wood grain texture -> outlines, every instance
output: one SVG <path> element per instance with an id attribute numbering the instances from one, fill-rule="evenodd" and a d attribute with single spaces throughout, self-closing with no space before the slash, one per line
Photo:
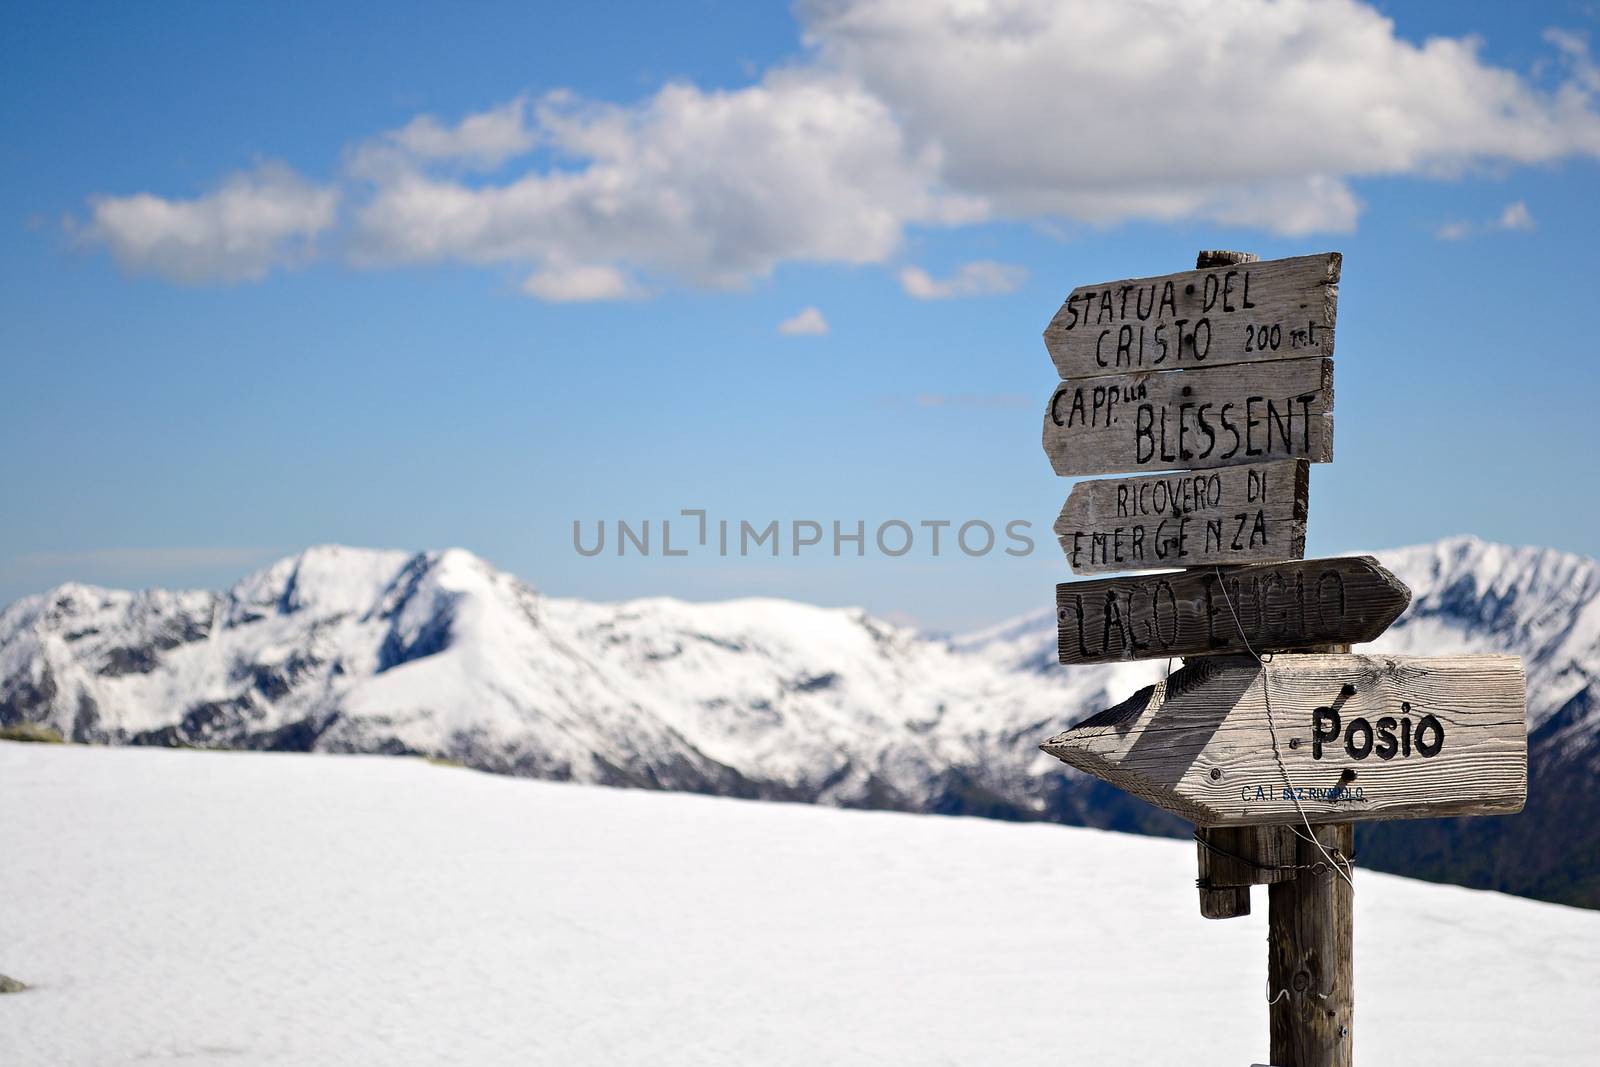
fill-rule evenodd
<path id="1" fill-rule="evenodd" d="M 1202 917 L 1212 919 L 1237 917 L 1251 913 L 1249 886 L 1285 881 L 1298 876 L 1299 827 L 1280 825 L 1197 827 L 1195 833 L 1198 856 L 1197 888 Z M 1348 644 L 1317 646 L 1315 652 L 1347 655 L 1351 650 Z M 1186 662 L 1206 662 L 1202 657 Z M 1227 255 L 1231 253 L 1209 253 L 1213 255 Z M 1286 656 L 1300 653 L 1282 653 Z"/>
<path id="2" fill-rule="evenodd" d="M 1250 890 L 1248 886 L 1228 886 L 1214 888 L 1202 887 L 1198 889 L 1201 916 L 1208 919 L 1224 919 L 1244 916 L 1251 913 Z"/>
<path id="3" fill-rule="evenodd" d="M 1302 872 L 1297 878 L 1271 885 L 1268 891 L 1268 977 L 1270 1060 L 1274 1064 L 1298 1067 L 1352 1067 L 1353 1048 L 1353 884 L 1327 866 L 1321 850 L 1342 858 L 1354 854 L 1354 827 L 1348 822 L 1314 828 L 1320 848 L 1308 841 L 1298 841 L 1297 861 L 1308 866 L 1323 862 L 1324 870 Z"/>
<path id="4" fill-rule="evenodd" d="M 1075 288 L 1044 331 L 1045 344 L 1062 378 L 1087 377 L 1129 371 L 1204 367 L 1333 354 L 1338 286 L 1343 257 L 1337 252 L 1309 256 L 1217 266 L 1163 276 L 1103 283 Z"/>
<path id="5" fill-rule="evenodd" d="M 1247 251 L 1227 250 L 1202 250 L 1197 253 L 1196 269 L 1201 270 L 1245 264 L 1252 264 L 1260 262 L 1259 254 Z"/>
<path id="6" fill-rule="evenodd" d="M 1296 839 L 1292 827 L 1285 825 L 1263 826 L 1228 826 L 1197 829 L 1198 884 L 1213 888 L 1247 886 L 1283 881 L 1295 876 Z"/>
<path id="7" fill-rule="evenodd" d="M 1087 475 L 1206 469 L 1289 459 L 1327 462 L 1333 458 L 1333 361 L 1325 359 L 1293 359 L 1252 365 L 1117 375 L 1063 382 L 1053 394 L 1043 416 L 1043 445 L 1057 475 Z"/>
<path id="8" fill-rule="evenodd" d="M 1521 660 L 1508 656 L 1411 657 L 1366 655 L 1297 655 L 1263 666 L 1248 657 L 1220 657 L 1185 667 L 1156 685 L 1046 741 L 1041 748 L 1066 762 L 1203 827 L 1296 823 L 1303 813 L 1312 823 L 1517 812 L 1526 800 L 1527 766 L 1525 684 Z"/>
<path id="9" fill-rule="evenodd" d="M 1075 484 L 1053 528 L 1074 573 L 1099 574 L 1138 570 L 1206 565 L 1228 565 L 1303 559 L 1309 494 L 1309 466 L 1302 460 L 1224 468 L 1202 472 L 1086 481 Z"/>
<path id="10" fill-rule="evenodd" d="M 1346 644 L 1373 640 L 1398 618 L 1410 602 L 1410 590 L 1372 557 L 1341 557 L 1274 564 L 1261 564 L 1057 584 L 1058 654 L 1062 664 L 1077 664 L 1183 656 L 1276 651 L 1337 643 Z"/>
<path id="11" fill-rule="evenodd" d="M 1197 886 L 1201 913 L 1204 918 L 1219 919 L 1250 914 L 1249 886 L 1267 884 L 1295 877 L 1297 837 L 1289 826 L 1229 826 L 1196 829 L 1198 864 Z"/>

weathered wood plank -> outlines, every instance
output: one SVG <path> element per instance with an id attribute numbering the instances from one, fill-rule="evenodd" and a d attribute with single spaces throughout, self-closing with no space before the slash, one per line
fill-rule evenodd
<path id="1" fill-rule="evenodd" d="M 1354 827 L 1350 822 L 1315 827 L 1316 843 L 1297 839 L 1297 862 L 1317 868 L 1269 887 L 1268 935 L 1269 951 L 1267 993 L 1269 1001 L 1270 1062 L 1298 1067 L 1352 1067 L 1353 1055 L 1353 872 L 1329 868 L 1324 853 L 1335 857 L 1345 868 L 1354 852 Z"/>
<path id="2" fill-rule="evenodd" d="M 1252 565 L 1224 570 L 1217 568 L 1057 584 L 1059 659 L 1066 664 L 1199 655 L 1275 651 L 1336 643 L 1347 644 L 1373 640 L 1398 618 L 1410 601 L 1410 590 L 1372 557 L 1344 557 L 1284 563 Z"/>
<path id="3" fill-rule="evenodd" d="M 1066 762 L 1202 826 L 1294 823 L 1305 817 L 1314 822 L 1510 813 L 1520 810 L 1526 798 L 1526 688 L 1520 659 L 1509 656 L 1411 657 L 1364 655 L 1296 655 L 1262 666 L 1248 657 L 1217 658 L 1186 666 L 1156 685 L 1046 741 L 1041 748 Z"/>
<path id="4" fill-rule="evenodd" d="M 1204 918 L 1220 919 L 1250 914 L 1250 886 L 1286 880 L 1296 875 L 1296 838 L 1290 826 L 1234 826 L 1196 829 L 1198 872 L 1197 886 L 1201 913 Z"/>
<path id="5" fill-rule="evenodd" d="M 1063 379 L 1132 371 L 1214 366 L 1333 354 L 1338 285 L 1342 261 L 1340 253 L 1323 254 L 1202 269 L 1158 277 L 1126 280 L 1079 287 L 1071 293 L 1044 332 L 1045 343 Z"/>
<path id="6" fill-rule="evenodd" d="M 1042 443 L 1057 475 L 1090 475 L 1184 469 L 1205 469 L 1291 459 L 1326 462 L 1333 458 L 1333 361 L 1325 359 L 1297 359 L 1242 366 L 1118 375 L 1062 382 L 1045 408 Z"/>
<path id="7" fill-rule="evenodd" d="M 1218 564 L 1227 565 L 1303 559 L 1309 490 L 1309 467 L 1303 460 L 1223 468 L 1205 472 L 1085 481 L 1074 486 L 1053 528 L 1074 573 L 1086 574 Z"/>

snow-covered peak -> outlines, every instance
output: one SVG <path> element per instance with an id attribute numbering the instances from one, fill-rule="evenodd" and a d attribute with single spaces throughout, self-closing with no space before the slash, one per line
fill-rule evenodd
<path id="1" fill-rule="evenodd" d="M 375 604 L 400 571 L 417 556 L 402 551 L 353 548 L 337 545 L 320 545 L 279 560 L 245 577 L 230 590 L 230 599 L 242 608 L 269 609 L 285 613 L 307 610 L 317 614 L 364 613 Z"/>
<path id="2" fill-rule="evenodd" d="M 1056 624 L 1054 608 L 1045 607 L 977 631 L 952 637 L 949 642 L 953 649 L 969 653 L 989 655 L 1015 668 L 1034 671 L 1050 670 L 1059 666 L 1056 651 Z"/>
<path id="3" fill-rule="evenodd" d="M 546 597 L 464 549 L 414 553 L 327 545 L 289 556 L 241 580 L 228 592 L 124 592 L 71 584 L 25 600 L 0 615 L 0 722 L 42 722 L 83 740 L 425 753 L 527 775 L 884 806 L 1069 817 L 1084 800 L 1058 764 L 1036 753 L 1037 740 L 1159 678 L 1165 660 L 1064 669 L 1056 661 L 1055 616 L 1043 609 L 969 635 L 943 639 L 885 622 L 858 609 L 830 609 L 770 598 L 699 604 L 658 597 L 608 604 Z M 1530 718 L 1535 726 L 1557 715 L 1577 737 L 1600 727 L 1600 564 L 1571 554 L 1454 539 L 1379 554 L 1417 593 L 1411 610 L 1375 647 L 1429 654 L 1496 650 L 1522 654 L 1528 663 Z"/>
<path id="4" fill-rule="evenodd" d="M 1585 556 L 1541 547 L 1511 547 L 1464 536 L 1380 553 L 1380 557 L 1413 591 L 1413 603 L 1397 625 L 1375 642 L 1376 648 L 1420 654 L 1496 651 L 1522 656 L 1527 670 L 1530 727 L 1538 727 L 1576 699 L 1600 705 L 1600 563 Z"/>
<path id="5" fill-rule="evenodd" d="M 1501 598 L 1514 591 L 1537 600 L 1564 590 L 1586 600 L 1600 594 L 1600 563 L 1586 556 L 1538 546 L 1513 547 L 1485 541 L 1467 534 L 1432 543 L 1388 550 L 1380 554 L 1387 565 L 1412 587 L 1416 600 L 1445 595 L 1449 590 L 1466 591 Z"/>

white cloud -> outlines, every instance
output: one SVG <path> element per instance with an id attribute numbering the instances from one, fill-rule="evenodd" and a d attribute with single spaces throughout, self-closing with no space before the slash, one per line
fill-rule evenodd
<path id="1" fill-rule="evenodd" d="M 1502 230 L 1515 231 L 1524 231 L 1533 230 L 1536 226 L 1535 220 L 1524 201 L 1519 200 L 1508 204 L 1504 209 L 1498 220 L 1498 228 Z"/>
<path id="2" fill-rule="evenodd" d="M 788 336 L 823 335 L 829 333 L 829 326 L 821 311 L 816 306 L 808 306 L 794 316 L 779 323 L 778 330 L 781 334 Z"/>
<path id="3" fill-rule="evenodd" d="M 312 255 L 314 237 L 335 225 L 338 194 L 333 188 L 311 184 L 280 164 L 266 164 L 253 171 L 232 175 L 214 192 L 189 200 L 168 199 L 148 193 L 93 199 L 89 224 L 81 236 L 87 240 L 105 243 L 122 266 L 132 272 L 157 274 L 174 281 L 189 283 L 254 280 L 263 277 L 270 269 L 299 262 Z"/>
<path id="4" fill-rule="evenodd" d="M 914 298 L 928 300 L 970 296 L 1002 294 L 1014 291 L 1027 279 L 1027 271 L 1023 267 L 990 261 L 976 261 L 964 265 L 954 276 L 946 279 L 936 279 L 920 268 L 912 266 L 902 269 L 899 276 L 904 291 Z"/>
<path id="5" fill-rule="evenodd" d="M 543 99 L 536 109 L 542 139 L 581 165 L 531 171 L 507 183 L 473 184 L 419 173 L 401 174 L 381 185 L 357 215 L 354 239 L 358 257 L 372 263 L 444 261 L 608 264 L 710 286 L 740 286 L 787 261 L 874 263 L 893 255 L 907 223 L 961 221 L 977 217 L 974 203 L 937 192 L 937 152 L 909 150 L 893 118 L 880 102 L 840 79 L 780 72 L 754 87 L 731 92 L 705 92 L 688 85 L 668 85 L 639 108 L 586 104 L 561 93 Z"/>
<path id="6" fill-rule="evenodd" d="M 407 125 L 357 147 L 351 154 L 349 168 L 354 175 L 381 180 L 386 173 L 427 163 L 453 163 L 467 168 L 492 171 L 511 159 L 529 153 L 538 143 L 538 133 L 526 123 L 527 101 L 519 97 L 493 109 L 467 116 L 453 126 L 444 125 L 433 115 L 419 115 Z"/>
<path id="7" fill-rule="evenodd" d="M 1536 228 L 1535 219 L 1524 201 L 1520 200 L 1508 203 L 1497 218 L 1480 223 L 1458 220 L 1445 223 L 1436 229 L 1435 236 L 1442 240 L 1461 240 L 1479 233 L 1500 231 L 1505 232 L 1530 231 Z"/>
<path id="8" fill-rule="evenodd" d="M 597 103 L 563 91 L 514 100 L 452 122 L 428 114 L 349 149 L 343 179 L 357 191 L 344 246 L 353 261 L 374 266 L 454 262 L 507 265 L 540 299 L 616 299 L 667 283 L 720 287 L 747 285 L 786 263 L 886 264 L 896 256 L 908 228 L 1015 219 L 1042 223 L 1199 222 L 1293 234 L 1353 229 L 1363 208 L 1352 184 L 1369 176 L 1452 177 L 1477 168 L 1600 155 L 1600 76 L 1584 37 L 1561 29 L 1546 33 L 1553 61 L 1526 75 L 1486 62 L 1474 38 L 1403 39 L 1392 21 L 1359 0 L 1082 0 L 801 0 L 805 54 L 744 88 L 714 91 L 676 82 L 633 104 Z M 335 194 L 284 173 L 270 179 L 257 172 L 193 202 L 144 195 L 96 200 L 94 233 L 127 265 L 184 280 L 255 278 L 302 255 L 311 238 L 332 224 Z M 901 282 L 914 295 L 964 295 L 992 283 L 973 277 L 938 280 L 910 267 Z"/>
<path id="9" fill-rule="evenodd" d="M 601 265 L 586 265 L 564 266 L 553 265 L 541 269 L 526 279 L 522 288 L 528 294 L 550 302 L 573 302 L 611 300 L 637 295 L 635 289 L 624 274 L 612 267 Z"/>
<path id="10" fill-rule="evenodd" d="M 1206 4 L 1129 0 L 1068 4 L 1039 0 L 998 3 L 914 0 L 810 0 L 799 9 L 806 33 L 825 65 L 848 72 L 901 119 L 914 144 L 938 144 L 943 156 L 942 176 L 953 187 L 985 198 L 997 213 L 1016 217 L 1059 216 L 1092 222 L 1199 219 L 1293 233 L 1351 228 L 1359 209 L 1348 180 L 1369 175 L 1452 173 L 1484 161 L 1536 162 L 1567 155 L 1600 153 L 1600 119 L 1580 76 L 1549 92 L 1480 59 L 1474 39 L 1430 38 L 1419 46 L 1397 36 L 1393 22 L 1356 0 L 1244 0 Z"/>
<path id="11" fill-rule="evenodd" d="M 1543 33 L 1543 38 L 1557 48 L 1559 55 L 1567 66 L 1572 80 L 1591 93 L 1600 92 L 1600 67 L 1593 62 L 1586 36 L 1560 28 L 1549 28 Z"/>

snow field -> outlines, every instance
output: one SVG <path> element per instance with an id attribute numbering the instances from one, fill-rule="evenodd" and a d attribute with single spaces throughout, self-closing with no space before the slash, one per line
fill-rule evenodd
<path id="1" fill-rule="evenodd" d="M 0 970 L 34 987 L 0 999 L 0 1064 L 99 1064 L 179 1060 L 199 1064 L 379 1063 L 562 1064 L 1247 1064 L 1266 1060 L 1265 897 L 1247 919 L 1208 923 L 1196 911 L 1193 845 L 1070 828 L 738 801 L 497 777 L 408 759 L 0 744 Z M 1363 872 L 1357 876 L 1357 1062 L 1422 1064 L 1592 1062 L 1600 1034 L 1592 993 L 1600 984 L 1600 914 Z"/>

